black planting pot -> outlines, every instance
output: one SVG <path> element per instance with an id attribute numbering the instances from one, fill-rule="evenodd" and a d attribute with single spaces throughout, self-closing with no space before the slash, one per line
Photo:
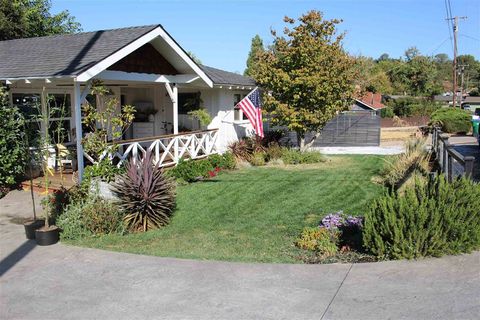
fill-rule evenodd
<path id="1" fill-rule="evenodd" d="M 26 236 L 27 239 L 31 240 L 35 239 L 35 231 L 43 226 L 44 226 L 44 220 L 34 220 L 36 221 L 31 221 L 24 223 L 25 232 Z"/>
<path id="2" fill-rule="evenodd" d="M 37 245 L 44 246 L 52 245 L 58 242 L 59 240 L 59 229 L 56 227 L 51 227 L 51 229 L 45 231 L 40 229 L 35 231 L 35 236 L 37 244 Z"/>

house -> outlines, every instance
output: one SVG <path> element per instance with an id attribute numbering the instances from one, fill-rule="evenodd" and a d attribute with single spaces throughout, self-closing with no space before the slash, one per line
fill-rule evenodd
<path id="1" fill-rule="evenodd" d="M 352 111 L 373 111 L 377 112 L 382 109 L 386 107 L 382 102 L 382 94 L 378 93 L 368 92 L 362 96 L 355 99 L 353 104 L 350 109 Z"/>
<path id="2" fill-rule="evenodd" d="M 67 133 L 65 144 L 76 145 L 80 180 L 84 166 L 84 155 L 80 138 L 83 134 L 81 105 L 87 100 L 92 80 L 97 79 L 101 80 L 122 105 L 129 104 L 135 106 L 137 110 L 135 121 L 119 143 L 121 148 L 115 156 L 122 162 L 130 156 L 137 156 L 149 149 L 155 152 L 155 158 L 162 166 L 173 165 L 182 157 L 197 158 L 226 150 L 228 144 L 252 132 L 252 127 L 240 110 L 235 110 L 234 105 L 256 86 L 253 79 L 229 72 L 197 64 L 161 25 L 150 25 L 109 30 L 4 41 L 0 41 L 0 81 L 9 86 L 11 103 L 27 110 L 31 103 L 42 102 L 42 111 L 45 103 L 43 97 L 47 94 L 68 104 L 67 112 L 63 118 L 51 118 L 50 122 L 63 121 Z M 205 107 L 214 120 L 205 128 L 200 128 L 198 121 L 194 121 L 185 113 L 192 108 Z"/>

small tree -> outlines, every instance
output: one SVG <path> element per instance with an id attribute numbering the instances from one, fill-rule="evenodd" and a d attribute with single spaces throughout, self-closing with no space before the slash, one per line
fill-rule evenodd
<path id="1" fill-rule="evenodd" d="M 283 18 L 287 26 L 284 30 L 284 36 L 278 36 L 276 32 L 272 31 L 274 39 L 273 45 L 266 51 L 259 55 L 258 67 L 254 77 L 257 81 L 266 91 L 263 98 L 264 102 L 264 107 L 271 117 L 272 124 L 285 126 L 289 129 L 296 132 L 300 148 L 304 150 L 311 146 L 326 123 L 330 120 L 340 111 L 347 109 L 354 92 L 354 85 L 355 71 L 352 67 L 355 63 L 354 59 L 348 56 L 341 45 L 345 34 L 337 34 L 336 26 L 342 21 L 336 19 L 324 21 L 322 12 L 312 10 L 301 16 L 297 21 L 288 17 Z M 311 140 L 305 143 L 305 136 L 306 132 L 315 132 Z M 294 26 L 290 30 L 289 25 Z"/>
<path id="2" fill-rule="evenodd" d="M 246 63 L 247 67 L 244 72 L 245 77 L 246 76 L 253 76 L 257 67 L 259 56 L 263 51 L 265 51 L 263 43 L 263 41 L 258 34 L 253 38 L 252 38 L 250 51 L 248 55 L 247 61 Z"/>
<path id="3" fill-rule="evenodd" d="M 91 132 L 86 135 L 82 142 L 83 142 L 85 152 L 97 162 L 104 154 L 113 152 L 116 148 L 115 144 L 111 142 L 121 137 L 131 124 L 134 118 L 135 110 L 133 106 L 127 105 L 121 107 L 121 113 L 118 109 L 119 104 L 118 99 L 110 95 L 110 90 L 105 87 L 102 82 L 98 81 L 92 84 L 91 94 L 95 96 L 96 102 L 95 106 L 87 102 L 83 106 L 83 111 L 85 115 L 83 118 L 83 124 L 87 126 Z"/>

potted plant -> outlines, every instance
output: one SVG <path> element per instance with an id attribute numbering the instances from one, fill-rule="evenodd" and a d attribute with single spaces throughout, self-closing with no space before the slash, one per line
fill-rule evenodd
<path id="1" fill-rule="evenodd" d="M 41 96 L 42 102 L 42 111 L 39 118 L 43 125 L 44 130 L 44 135 L 39 144 L 40 146 L 41 160 L 41 164 L 44 180 L 44 185 L 46 197 L 42 201 L 44 217 L 44 225 L 41 227 L 35 230 L 35 237 L 37 244 L 42 246 L 51 245 L 57 243 L 59 239 L 59 230 L 57 226 L 51 225 L 49 220 L 52 209 L 51 201 L 55 202 L 55 198 L 53 194 L 50 194 L 49 185 L 50 184 L 49 175 L 53 174 L 50 166 L 49 157 L 51 152 L 50 147 L 52 143 L 51 137 L 49 132 L 50 118 L 51 113 L 50 106 L 50 102 L 44 88 Z"/>
<path id="2" fill-rule="evenodd" d="M 33 179 L 32 166 L 31 159 L 29 159 L 30 190 L 32 202 L 33 216 L 33 218 L 28 220 L 24 222 L 24 226 L 25 230 L 26 238 L 31 240 L 35 239 L 35 231 L 44 225 L 44 221 L 41 219 L 37 219 L 35 204 L 35 201 L 33 187 Z"/>
<path id="3" fill-rule="evenodd" d="M 49 220 L 51 215 L 52 210 L 55 200 L 55 195 L 52 193 L 48 193 L 48 186 L 46 186 L 47 191 L 47 195 L 42 201 L 44 216 L 44 225 L 36 230 L 35 231 L 35 238 L 38 245 L 42 246 L 46 246 L 54 244 L 59 241 L 59 229 L 56 225 L 51 225 Z"/>
<path id="4" fill-rule="evenodd" d="M 188 116 L 189 115 L 195 119 L 198 120 L 200 128 L 205 129 L 206 129 L 209 124 L 211 123 L 212 119 L 210 115 L 206 109 L 204 107 L 194 110 L 188 112 Z"/>
<path id="5" fill-rule="evenodd" d="M 32 167 L 34 162 L 34 148 L 30 148 L 29 138 L 27 128 L 23 120 L 23 125 L 24 131 L 23 138 L 28 164 L 28 176 L 30 184 L 30 192 L 32 201 L 32 205 L 33 217 L 24 222 L 24 226 L 26 237 L 27 239 L 31 240 L 35 239 L 35 231 L 39 228 L 43 226 L 44 222 L 42 219 L 37 219 L 35 204 L 35 200 L 34 196 L 33 185 L 34 172 Z"/>

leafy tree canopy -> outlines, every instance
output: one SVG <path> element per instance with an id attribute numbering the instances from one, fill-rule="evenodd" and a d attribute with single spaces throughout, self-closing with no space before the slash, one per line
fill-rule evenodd
<path id="1" fill-rule="evenodd" d="M 65 10 L 57 14 L 50 13 L 51 7 L 51 0 L 0 0 L 0 40 L 7 40 L 21 38 L 44 36 L 58 34 L 73 33 L 81 31 L 81 26 L 69 12 Z"/>
<path id="2" fill-rule="evenodd" d="M 285 16 L 284 21 L 287 25 L 284 30 L 283 35 L 278 35 L 273 29 L 272 34 L 274 38 L 272 46 L 265 51 L 259 54 L 258 66 L 253 76 L 256 80 L 266 91 L 264 95 L 264 107 L 271 117 L 272 124 L 286 126 L 289 130 L 296 131 L 299 144 L 302 149 L 308 148 L 319 135 L 320 131 L 328 121 L 334 117 L 338 111 L 345 110 L 348 106 L 354 93 L 355 70 L 353 66 L 356 62 L 343 50 L 342 42 L 345 34 L 338 34 L 336 26 L 342 21 L 336 19 L 324 20 L 322 12 L 311 10 L 296 20 Z M 316 133 L 311 141 L 305 142 L 305 134 L 312 131 Z"/>

